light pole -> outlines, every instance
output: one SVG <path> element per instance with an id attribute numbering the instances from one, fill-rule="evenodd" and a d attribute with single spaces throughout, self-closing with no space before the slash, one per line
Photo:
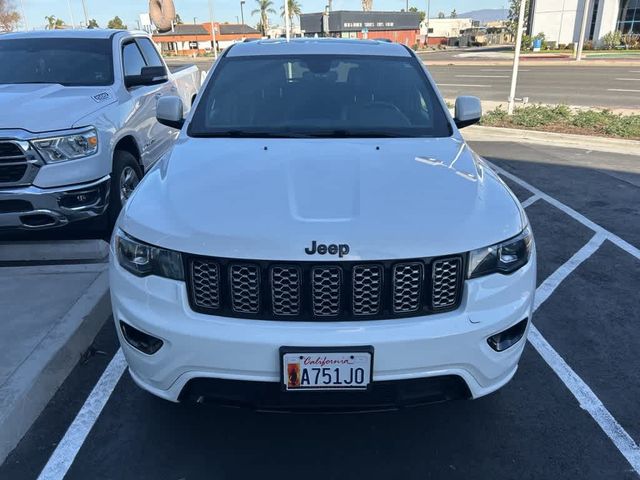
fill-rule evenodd
<path id="1" fill-rule="evenodd" d="M 214 55 L 214 61 L 217 60 L 218 55 L 217 54 L 217 49 L 215 33 L 215 29 L 213 13 L 213 0 L 209 0 L 208 4 L 209 6 L 209 14 L 210 18 L 211 34 L 212 44 Z"/>
<path id="2" fill-rule="evenodd" d="M 85 0 L 82 0 L 82 4 L 85 20 L 85 24 L 87 28 L 89 24 L 89 22 L 88 13 Z"/>
<path id="3" fill-rule="evenodd" d="M 68 5 L 69 13 L 71 18 L 71 22 L 72 28 L 76 29 L 75 28 L 75 23 L 72 8 L 71 4 L 71 0 L 68 0 Z"/>
<path id="4" fill-rule="evenodd" d="M 243 7 L 246 2 L 244 1 L 246 0 L 241 0 L 240 2 L 241 20 L 241 24 L 244 25 L 244 20 Z"/>
<path id="5" fill-rule="evenodd" d="M 526 0 L 520 0 L 520 4 L 518 20 L 516 41 L 513 65 L 512 78 L 509 98 L 508 101 L 508 115 L 512 115 L 515 107 L 515 96 L 517 80 L 519 61 L 523 32 Z"/>
<path id="6" fill-rule="evenodd" d="M 290 25 L 289 10 L 289 6 L 288 4 L 289 0 L 284 0 L 284 5 L 285 27 L 285 31 L 286 41 L 289 42 L 290 38 Z"/>
<path id="7" fill-rule="evenodd" d="M 197 23 L 197 17 L 193 17 L 193 24 L 196 25 Z"/>
<path id="8" fill-rule="evenodd" d="M 584 39 L 586 31 L 587 21 L 588 23 L 589 4 L 589 0 L 584 0 L 583 15 L 578 44 L 576 55 L 576 61 L 581 61 L 582 57 L 582 52 L 584 44 Z"/>

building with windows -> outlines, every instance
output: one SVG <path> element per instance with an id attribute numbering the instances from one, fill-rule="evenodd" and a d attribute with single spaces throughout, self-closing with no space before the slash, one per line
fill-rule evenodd
<path id="1" fill-rule="evenodd" d="M 624 34 L 640 34 L 640 0 L 532 0 L 531 16 L 528 30 L 531 35 L 545 33 L 545 39 L 558 45 L 577 43 L 579 39 L 585 4 L 588 8 L 588 21 L 584 39 L 598 45 L 606 34 L 617 30 Z"/>
<path id="2" fill-rule="evenodd" d="M 301 29 L 305 36 L 310 37 L 316 36 L 348 38 L 373 39 L 386 39 L 412 46 L 420 41 L 420 17 L 418 13 L 410 12 L 355 11 L 332 11 L 326 10 L 325 12 L 302 14 L 300 18 Z"/>
<path id="3" fill-rule="evenodd" d="M 458 39 L 465 30 L 473 27 L 473 22 L 471 18 L 430 18 L 428 21 L 426 20 L 421 24 L 420 29 L 421 43 L 427 43 L 430 45 L 456 45 Z"/>

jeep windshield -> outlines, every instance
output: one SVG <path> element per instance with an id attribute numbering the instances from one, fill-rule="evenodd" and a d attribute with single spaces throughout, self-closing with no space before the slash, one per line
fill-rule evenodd
<path id="1" fill-rule="evenodd" d="M 417 60 L 412 57 L 302 55 L 298 56 L 265 56 L 225 57 L 215 69 L 214 76 L 203 93 L 187 133 L 193 137 L 315 138 L 320 137 L 380 137 L 446 137 L 452 134 L 451 127 L 437 94 Z"/>
<path id="2" fill-rule="evenodd" d="M 66 86 L 103 86 L 110 85 L 114 82 L 111 41 L 106 39 L 50 38 L 0 39 L 0 84 L 58 84 Z"/>

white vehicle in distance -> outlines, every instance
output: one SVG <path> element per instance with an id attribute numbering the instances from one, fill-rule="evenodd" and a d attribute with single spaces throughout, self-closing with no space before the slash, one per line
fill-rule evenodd
<path id="1" fill-rule="evenodd" d="M 458 97 L 453 120 L 426 69 L 409 47 L 389 42 L 328 39 L 297 39 L 289 42 L 264 40 L 233 45 L 216 64 L 189 118 L 183 119 L 181 98 L 163 98 L 157 107 L 160 122 L 182 129 L 173 151 L 146 176 L 122 212 L 113 237 L 110 274 L 113 316 L 131 374 L 137 385 L 166 400 L 205 400 L 266 410 L 306 408 L 362 410 L 418 404 L 459 397 L 478 398 L 504 386 L 515 374 L 530 324 L 536 283 L 536 258 L 529 222 L 519 202 L 494 172 L 467 145 L 457 129 L 478 121 L 481 115 L 480 101 L 472 97 Z"/>
<path id="2" fill-rule="evenodd" d="M 114 222 L 122 206 L 147 169 L 169 150 L 177 136 L 177 131 L 156 122 L 156 105 L 159 97 L 179 95 L 185 106 L 189 108 L 200 86 L 200 73 L 195 66 L 170 74 L 150 38 L 144 33 L 95 29 L 91 30 L 58 30 L 8 34 L 0 36 L 0 216 L 0 229 L 39 229 L 63 226 L 71 222 L 99 217 Z"/>

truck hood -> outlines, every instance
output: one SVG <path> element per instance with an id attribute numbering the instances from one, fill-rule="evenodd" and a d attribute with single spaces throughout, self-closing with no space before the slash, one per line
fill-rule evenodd
<path id="1" fill-rule="evenodd" d="M 120 221 L 120 227 L 129 234 L 148 243 L 184 252 L 221 257 L 290 260 L 334 260 L 330 255 L 311 257 L 304 252 L 314 240 L 319 244 L 349 244 L 348 260 L 413 258 L 459 253 L 494 244 L 516 235 L 524 228 L 525 217 L 520 205 L 505 185 L 465 143 L 455 138 L 422 139 L 185 139 L 181 137 L 170 156 L 161 161 L 145 178 L 129 201 Z"/>
<path id="2" fill-rule="evenodd" d="M 20 129 L 35 133 L 54 131 L 72 128 L 78 120 L 116 101 L 115 94 L 111 89 L 104 87 L 67 87 L 57 84 L 0 84 L 0 129 Z"/>

